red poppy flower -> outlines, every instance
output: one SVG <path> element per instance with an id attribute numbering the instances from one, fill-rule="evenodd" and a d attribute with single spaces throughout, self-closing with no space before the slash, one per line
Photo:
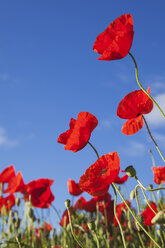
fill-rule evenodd
<path id="1" fill-rule="evenodd" d="M 117 152 L 113 152 L 102 156 L 92 165 L 86 170 L 83 176 L 82 175 L 79 182 L 79 186 L 82 191 L 86 191 L 88 193 L 93 196 L 100 196 L 105 194 L 108 190 L 111 183 L 114 182 L 115 178 L 118 176 L 120 168 L 120 160 L 118 155 Z"/>
<path id="2" fill-rule="evenodd" d="M 154 182 L 157 184 L 163 184 L 165 181 L 165 166 L 163 167 L 160 166 L 156 167 L 152 167 L 152 170 L 154 174 Z"/>
<path id="3" fill-rule="evenodd" d="M 155 217 L 155 213 L 151 210 L 149 206 L 145 207 L 147 208 L 140 214 L 143 216 L 144 221 L 144 225 L 149 225 L 147 226 L 155 225 L 150 221 L 154 218 L 152 217 Z M 158 213 L 157 208 L 156 204 L 151 202 L 150 204 L 153 209 L 157 214 L 157 211 Z"/>
<path id="4" fill-rule="evenodd" d="M 55 198 L 52 193 L 50 187 L 54 181 L 55 180 L 47 179 L 39 179 L 30 182 L 26 185 L 25 186 L 25 197 L 24 195 L 25 200 L 31 200 L 31 202 L 34 207 L 43 208 L 49 208 L 51 205 L 51 203 Z"/>
<path id="5" fill-rule="evenodd" d="M 93 49 L 93 50 L 98 53 L 102 55 L 97 59 L 101 60 L 107 60 L 107 61 L 120 59 L 125 57 L 128 53 L 131 47 L 133 39 L 134 32 L 133 29 L 133 20 L 131 14 L 123 14 L 123 15 L 113 21 L 105 30 L 105 31 L 98 35 L 94 44 Z"/>
<path id="6" fill-rule="evenodd" d="M 67 182 L 69 193 L 74 196 L 77 196 L 81 194 L 82 192 L 79 187 L 79 184 L 74 181 L 75 180 L 68 179 L 68 182 Z"/>
<path id="7" fill-rule="evenodd" d="M 70 124 L 70 129 L 60 135 L 57 141 L 58 142 L 64 144 L 64 148 L 67 150 L 72 150 L 70 151 L 76 152 L 82 149 L 87 143 L 91 135 L 91 132 L 94 130 L 98 123 L 98 121 L 95 116 L 87 112 L 80 112 L 77 117 L 77 120 L 73 119 L 71 119 Z"/>
<path id="8" fill-rule="evenodd" d="M 122 133 L 126 134 L 127 135 L 131 135 L 138 132 L 143 126 L 143 120 L 142 115 L 145 114 L 149 113 L 152 111 L 153 107 L 153 103 L 151 99 L 141 90 L 136 90 L 126 95 L 120 103 L 119 103 L 117 111 L 117 114 L 120 118 L 127 119 L 129 120 L 125 122 L 122 128 Z M 150 93 L 150 88 L 147 89 L 148 93 Z"/>
<path id="9" fill-rule="evenodd" d="M 13 165 L 10 166 L 5 169 L 4 169 L 2 173 L 0 173 L 0 183 L 8 183 L 14 176 L 15 178 L 15 170 Z"/>
<path id="10" fill-rule="evenodd" d="M 24 186 L 25 186 L 21 172 L 18 172 L 18 174 L 16 176 L 12 177 L 10 181 L 8 183 L 8 187 L 2 192 L 6 193 L 10 193 L 11 194 L 17 192 L 22 192 L 23 194 Z"/>
<path id="11" fill-rule="evenodd" d="M 15 205 L 15 196 L 12 194 L 11 194 L 9 195 L 8 196 L 4 198 L 1 196 L 0 197 L 0 214 L 4 205 L 7 212 Z"/>
<path id="12" fill-rule="evenodd" d="M 124 176 L 120 178 L 119 176 L 116 177 L 114 183 L 118 184 L 122 184 L 127 181 L 129 177 L 127 176 L 129 175 L 124 175 Z"/>

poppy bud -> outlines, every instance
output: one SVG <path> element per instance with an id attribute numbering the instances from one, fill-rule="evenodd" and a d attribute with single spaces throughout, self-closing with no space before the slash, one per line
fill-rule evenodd
<path id="1" fill-rule="evenodd" d="M 70 208 L 70 200 L 68 199 L 66 200 L 65 201 L 65 205 L 67 209 Z"/>
<path id="2" fill-rule="evenodd" d="M 86 225 L 88 225 L 88 227 L 91 231 L 95 231 L 96 229 L 95 222 L 90 222 Z"/>
<path id="3" fill-rule="evenodd" d="M 125 170 L 125 173 L 130 177 L 135 177 L 136 175 L 136 171 L 132 165 L 128 166 Z"/>
<path id="4" fill-rule="evenodd" d="M 165 210 L 160 210 L 162 211 L 159 211 L 151 221 L 152 224 L 165 224 Z"/>
<path id="5" fill-rule="evenodd" d="M 135 192 L 136 194 L 135 189 L 133 189 L 130 194 L 130 200 L 136 199 L 135 198 Z"/>

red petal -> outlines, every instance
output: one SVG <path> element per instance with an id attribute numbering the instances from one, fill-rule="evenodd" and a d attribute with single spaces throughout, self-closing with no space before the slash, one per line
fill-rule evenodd
<path id="1" fill-rule="evenodd" d="M 74 181 L 75 180 L 68 179 L 67 183 L 69 192 L 71 195 L 77 196 L 81 194 L 82 192 L 79 187 L 79 184 Z"/>
<path id="2" fill-rule="evenodd" d="M 117 114 L 120 118 L 127 119 L 131 119 L 143 114 L 146 114 L 151 112 L 153 108 L 153 103 L 151 99 L 141 90 L 136 90 L 126 95 L 118 105 Z M 150 91 L 150 88 L 147 89 Z"/>
<path id="3" fill-rule="evenodd" d="M 0 183 L 6 183 L 10 181 L 12 177 L 15 177 L 15 170 L 13 165 L 12 165 L 8 167 L 0 174 Z"/>
<path id="4" fill-rule="evenodd" d="M 142 115 L 141 115 L 137 117 L 129 120 L 125 122 L 122 128 L 122 133 L 126 135 L 131 135 L 137 133 L 143 126 L 143 120 Z"/>
<path id="5" fill-rule="evenodd" d="M 77 120 L 75 124 L 74 128 L 68 139 L 66 145 L 63 147 L 67 150 L 70 150 L 74 152 L 76 152 L 82 149 L 87 143 L 91 135 L 91 133 L 96 126 L 97 126 L 98 122 L 97 118 L 93 115 L 87 112 L 80 112 L 78 115 Z"/>
<path id="6" fill-rule="evenodd" d="M 121 177 L 117 176 L 114 182 L 114 183 L 118 184 L 122 184 L 127 181 L 129 177 L 127 176 L 129 175 L 124 175 L 124 176 L 120 178 Z"/>
<path id="7" fill-rule="evenodd" d="M 94 196 L 98 196 L 103 195 L 107 192 L 111 183 L 114 182 L 115 178 L 118 176 L 120 168 L 120 160 L 118 156 L 117 152 L 112 152 L 101 157 L 92 165 L 86 170 L 83 176 L 82 175 L 79 182 L 79 186 L 82 191 L 85 191 Z"/>
<path id="8" fill-rule="evenodd" d="M 120 59 L 126 56 L 128 53 L 131 47 L 133 39 L 134 32 L 133 29 L 133 20 L 131 15 L 129 14 L 124 14 L 112 22 L 106 29 L 106 30 L 97 37 L 93 47 L 93 50 L 100 54 L 101 54 L 100 60 L 113 60 Z"/>
<path id="9" fill-rule="evenodd" d="M 66 144 L 68 139 L 72 132 L 75 124 L 76 122 L 76 120 L 72 118 L 71 118 L 69 126 L 70 126 L 70 129 L 60 135 L 57 141 L 59 143 Z"/>
<path id="10" fill-rule="evenodd" d="M 7 189 L 2 192 L 6 193 L 10 193 L 11 194 L 17 192 L 22 192 L 22 191 L 24 188 L 24 183 L 23 178 L 21 172 L 17 172 L 19 173 L 9 181 Z"/>

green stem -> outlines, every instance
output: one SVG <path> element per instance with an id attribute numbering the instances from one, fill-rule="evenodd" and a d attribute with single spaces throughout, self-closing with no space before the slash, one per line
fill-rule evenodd
<path id="1" fill-rule="evenodd" d="M 114 186 L 114 184 L 111 184 L 112 187 L 114 191 L 115 196 L 114 205 L 114 214 L 118 223 L 120 230 L 121 234 L 124 247 L 125 248 L 126 248 L 126 245 L 124 235 L 122 228 L 122 227 L 119 220 L 117 216 L 116 208 L 117 200 L 117 195 L 116 190 Z"/>
<path id="2" fill-rule="evenodd" d="M 145 246 L 141 236 L 139 232 L 137 232 L 140 242 L 142 246 L 142 248 L 145 248 Z"/>
<path id="3" fill-rule="evenodd" d="M 138 214 L 140 214 L 140 210 L 138 198 L 138 189 L 139 185 L 138 184 L 135 188 L 135 197 L 137 205 L 138 210 Z"/>
<path id="4" fill-rule="evenodd" d="M 144 121 L 148 132 L 157 149 L 160 155 L 164 162 L 165 162 L 165 159 L 160 150 L 159 147 L 153 137 L 151 133 L 146 120 L 144 116 L 142 115 Z"/>
<path id="5" fill-rule="evenodd" d="M 93 231 L 96 241 L 97 245 L 97 248 L 101 248 L 100 247 L 99 241 L 97 235 L 95 231 Z"/>
<path id="6" fill-rule="evenodd" d="M 165 187 L 161 187 L 153 189 L 149 189 L 143 186 L 143 185 L 136 176 L 134 177 L 142 188 L 146 191 L 150 191 L 153 192 L 151 191 L 163 190 L 164 189 L 165 191 Z"/>
<path id="7" fill-rule="evenodd" d="M 74 230 L 73 232 L 73 227 L 71 218 L 70 209 L 68 206 L 67 208 L 69 219 L 71 230 L 73 236 L 78 245 L 82 248 L 84 248 L 83 243 L 82 245 L 81 241 L 79 241 L 75 235 Z"/>
<path id="8" fill-rule="evenodd" d="M 128 210 L 136 221 L 141 228 L 146 234 L 154 243 L 157 247 L 161 248 L 157 242 L 151 237 L 153 236 L 150 236 L 150 235 L 141 224 L 137 218 L 136 218 L 135 214 L 134 214 L 125 200 L 123 196 L 120 192 L 117 187 L 114 183 L 110 184 L 114 186 L 116 190 L 119 194 L 121 198 L 127 207 Z"/>
<path id="9" fill-rule="evenodd" d="M 52 203 L 51 206 L 56 213 L 59 219 L 60 221 L 61 219 L 61 218 L 56 208 Z"/>
<path id="10" fill-rule="evenodd" d="M 18 244 L 18 247 L 21 248 L 21 245 L 17 236 L 16 235 L 16 240 Z"/>
<path id="11" fill-rule="evenodd" d="M 99 160 L 99 155 L 97 151 L 93 145 L 88 141 L 88 143 L 92 148 L 96 154 L 96 155 Z"/>
<path id="12" fill-rule="evenodd" d="M 150 153 L 152 161 L 153 167 L 157 166 L 156 165 L 154 157 L 152 152 L 149 148 L 148 152 Z"/>
<path id="13" fill-rule="evenodd" d="M 138 73 L 138 69 L 136 61 L 133 55 L 129 52 L 129 54 L 131 57 L 135 65 L 136 80 L 139 86 L 147 95 L 154 103 L 157 107 L 165 119 L 165 114 L 164 113 L 158 104 L 146 90 L 144 89 L 139 80 Z"/>
<path id="14" fill-rule="evenodd" d="M 143 194 L 147 203 L 147 204 L 151 210 L 152 210 L 155 215 L 158 214 L 156 212 L 151 206 L 147 198 L 143 188 L 139 185 L 141 188 Z"/>

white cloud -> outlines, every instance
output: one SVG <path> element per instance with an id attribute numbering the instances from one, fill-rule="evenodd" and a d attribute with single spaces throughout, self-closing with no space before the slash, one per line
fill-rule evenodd
<path id="1" fill-rule="evenodd" d="M 144 155 L 144 154 L 146 150 L 146 149 L 145 145 L 139 142 L 134 141 L 130 141 L 126 146 L 122 147 L 122 151 L 125 155 L 129 156 L 133 156 L 134 157 L 139 156 L 137 157 Z"/>
<path id="2" fill-rule="evenodd" d="M 18 145 L 18 141 L 14 140 L 10 140 L 7 136 L 6 131 L 3 127 L 0 127 L 0 147 L 7 147 L 9 148 L 14 147 Z"/>
<path id="3" fill-rule="evenodd" d="M 155 105 L 151 113 L 147 115 L 146 116 L 147 121 L 151 124 L 158 127 L 159 126 L 165 126 L 165 120 L 164 118 L 158 109 Z M 155 100 L 159 105 L 165 114 L 165 93 L 161 93 L 163 94 L 160 94 L 153 98 L 155 99 Z"/>

